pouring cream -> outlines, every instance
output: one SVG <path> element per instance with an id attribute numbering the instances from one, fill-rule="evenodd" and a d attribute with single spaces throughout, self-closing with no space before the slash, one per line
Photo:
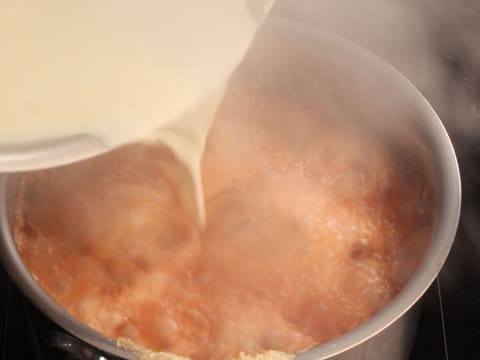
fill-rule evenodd
<path id="1" fill-rule="evenodd" d="M 192 186 L 193 196 L 187 196 L 191 208 L 196 209 L 200 223 L 204 220 L 199 164 L 209 126 L 230 75 L 243 58 L 259 26 L 271 7 L 273 0 L 214 0 L 202 1 L 180 0 L 175 1 L 157 0 L 85 0 L 80 2 L 69 0 L 23 1 L 8 0 L 0 2 L 0 45 L 2 49 L 0 60 L 0 145 L 14 145 L 86 134 L 96 136 L 108 149 L 136 141 L 153 140 L 165 143 L 186 167 L 185 186 Z"/>

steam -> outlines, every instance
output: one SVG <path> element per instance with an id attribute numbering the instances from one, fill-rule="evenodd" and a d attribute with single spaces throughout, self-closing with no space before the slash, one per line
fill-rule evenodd
<path id="1" fill-rule="evenodd" d="M 473 0 L 367 0 L 360 1 L 349 0 L 278 0 L 273 12 L 277 15 L 299 20 L 341 35 L 359 43 L 383 58 L 403 73 L 427 98 L 439 115 L 453 139 L 457 154 L 466 156 L 463 162 L 462 177 L 470 188 L 466 188 L 468 195 L 464 197 L 462 222 L 459 232 L 464 244 L 475 240 L 478 228 L 479 207 L 471 197 L 478 182 L 478 156 L 472 155 L 473 144 L 477 150 L 480 133 L 480 2 Z M 473 264 L 475 260 L 467 261 L 468 257 L 476 257 L 479 253 L 472 253 L 470 249 L 479 248 L 475 241 L 469 246 L 456 244 L 456 256 L 450 257 L 449 261 L 455 270 L 444 269 L 442 273 L 442 285 L 444 290 L 451 291 L 465 286 L 464 281 L 473 270 L 464 264 Z"/>
<path id="2" fill-rule="evenodd" d="M 480 2 L 472 0 L 451 1 L 447 0 L 366 0 L 362 1 L 346 0 L 278 0 L 273 14 L 306 22 L 349 38 L 368 48 L 400 70 L 413 83 L 421 90 L 437 111 L 450 132 L 468 140 L 473 140 L 480 137 L 480 110 L 477 104 L 480 97 L 477 86 L 480 82 L 480 57 L 479 34 Z"/>

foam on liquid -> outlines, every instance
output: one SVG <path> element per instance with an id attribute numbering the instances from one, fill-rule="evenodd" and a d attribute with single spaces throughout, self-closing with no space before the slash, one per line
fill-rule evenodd
<path id="1" fill-rule="evenodd" d="M 139 140 L 154 139 L 165 143 L 186 166 L 186 201 L 193 198 L 201 222 L 204 215 L 199 169 L 200 160 L 207 132 L 229 76 L 244 56 L 258 27 L 272 5 L 272 0 L 206 0 L 202 1 L 182 0 L 169 1 L 163 0 L 85 0 L 80 2 L 69 0 L 24 1 L 6 0 L 0 2 L 0 45 L 3 53 L 0 59 L 0 144 L 16 144 L 80 134 L 95 135 L 111 148 Z"/>

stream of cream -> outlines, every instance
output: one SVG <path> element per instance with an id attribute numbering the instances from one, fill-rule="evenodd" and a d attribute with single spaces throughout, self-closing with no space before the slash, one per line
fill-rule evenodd
<path id="1" fill-rule="evenodd" d="M 273 0 L 81 0 L 2 0 L 0 5 L 0 144 L 19 144 L 80 134 L 96 135 L 109 149 L 137 141 L 150 140 L 161 141 L 173 151 L 186 168 L 182 195 L 201 223 L 205 222 L 200 172 L 200 161 L 207 133 L 229 77 L 246 53 L 257 30 L 273 4 Z"/>

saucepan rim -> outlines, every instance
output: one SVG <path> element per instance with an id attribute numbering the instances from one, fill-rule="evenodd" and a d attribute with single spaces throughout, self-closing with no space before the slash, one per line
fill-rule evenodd
<path id="1" fill-rule="evenodd" d="M 267 20 L 266 26 L 276 26 L 325 40 L 338 42 L 343 46 L 349 47 L 357 54 L 375 63 L 382 69 L 389 71 L 399 85 L 415 102 L 427 130 L 432 136 L 435 155 L 438 159 L 439 188 L 440 200 L 437 226 L 430 244 L 419 267 L 408 281 L 403 290 L 378 313 L 367 321 L 351 331 L 331 341 L 297 354 L 296 358 L 302 360 L 326 359 L 348 350 L 368 340 L 389 326 L 408 311 L 421 297 L 439 273 L 448 255 L 454 240 L 459 219 L 461 202 L 461 182 L 459 169 L 454 149 L 447 133 L 439 117 L 421 93 L 397 70 L 359 45 L 343 38 L 291 20 L 272 17 Z M 4 266 L 14 281 L 32 302 L 52 320 L 70 333 L 102 351 L 127 359 L 135 359 L 136 356 L 117 347 L 114 341 L 105 337 L 71 316 L 49 297 L 38 284 L 26 268 L 16 248 L 9 222 L 8 195 L 8 180 L 10 175 L 2 174 L 0 178 L 0 223 L 2 237 L 0 241 L 0 255 Z"/>

